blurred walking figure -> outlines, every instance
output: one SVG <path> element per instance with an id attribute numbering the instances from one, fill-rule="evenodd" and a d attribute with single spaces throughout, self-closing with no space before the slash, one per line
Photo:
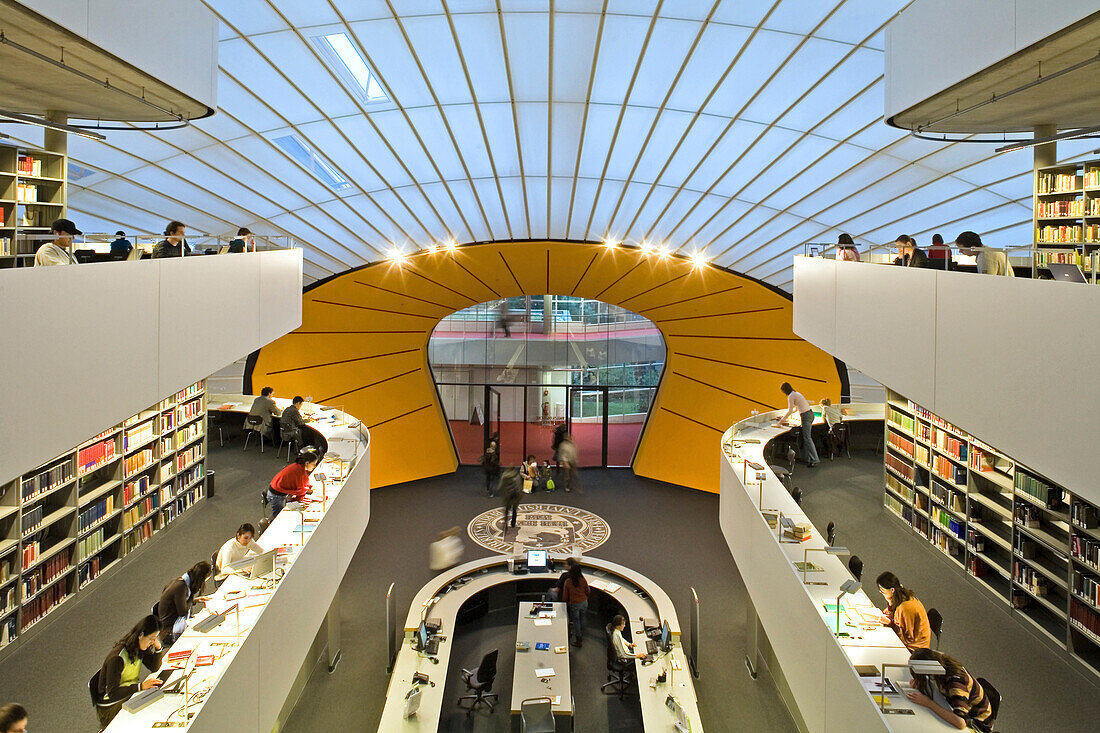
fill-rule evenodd
<path id="1" fill-rule="evenodd" d="M 429 569 L 434 570 L 443 570 L 458 564 L 464 553 L 464 546 L 461 539 L 461 529 L 456 526 L 441 533 L 436 540 L 429 545 Z"/>
<path id="2" fill-rule="evenodd" d="M 499 478 L 501 469 L 500 464 L 499 445 L 495 440 L 491 440 L 485 451 L 479 460 L 485 473 L 486 483 L 486 494 L 490 499 L 494 496 L 492 489 L 493 485 Z"/>
<path id="3" fill-rule="evenodd" d="M 578 455 L 577 448 L 570 433 L 566 433 L 557 450 L 558 454 L 559 476 L 566 492 L 571 492 L 574 485 L 580 490 L 579 477 L 577 470 Z"/>
<path id="4" fill-rule="evenodd" d="M 510 527 L 516 527 L 517 513 L 518 507 L 522 493 L 522 484 L 519 470 L 513 467 L 509 467 L 502 472 L 497 492 L 503 501 L 503 522 L 505 531 Z M 509 511 L 512 517 L 509 524 Z"/>
<path id="5" fill-rule="evenodd" d="M 510 337 L 508 307 L 507 300 L 502 300 L 497 308 L 496 321 L 496 328 L 499 328 L 504 331 L 505 337 Z"/>

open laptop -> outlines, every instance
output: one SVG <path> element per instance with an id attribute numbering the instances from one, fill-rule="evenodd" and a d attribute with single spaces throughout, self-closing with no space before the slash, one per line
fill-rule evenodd
<path id="1" fill-rule="evenodd" d="M 1075 264 L 1062 264 L 1052 263 L 1047 265 L 1047 268 L 1050 272 L 1054 280 L 1087 284 L 1088 282 L 1079 266 Z"/>
<path id="2" fill-rule="evenodd" d="M 230 245 L 221 245 L 218 250 L 218 254 L 224 254 L 229 253 L 230 247 Z"/>

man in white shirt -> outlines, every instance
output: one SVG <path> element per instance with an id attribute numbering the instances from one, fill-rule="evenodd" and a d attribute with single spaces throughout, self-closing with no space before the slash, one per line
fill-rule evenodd
<path id="1" fill-rule="evenodd" d="M 781 391 L 788 397 L 788 411 L 783 417 L 777 418 L 778 424 L 786 421 L 796 410 L 800 416 L 803 441 L 803 459 L 807 466 L 812 467 L 817 465 L 819 458 L 812 437 L 812 426 L 814 418 L 814 413 L 805 397 L 798 392 L 794 391 L 790 383 L 784 382 L 781 386 Z"/>
<path id="2" fill-rule="evenodd" d="M 646 653 L 634 653 L 635 644 L 626 641 L 622 634 L 626 621 L 622 615 L 616 615 L 613 619 L 611 626 L 611 641 L 620 662 L 628 662 L 635 657 L 641 659 L 646 657 Z"/>
<path id="3" fill-rule="evenodd" d="M 72 246 L 72 238 L 83 234 L 69 219 L 58 219 L 51 224 L 51 234 L 55 236 L 54 241 L 43 245 L 36 251 L 34 266 L 40 266 L 68 265 L 77 264 L 70 251 Z"/>
<path id="4" fill-rule="evenodd" d="M 963 254 L 975 256 L 978 274 L 988 274 L 1004 276 L 1014 276 L 1014 272 L 1008 260 L 1007 254 L 1002 250 L 984 246 L 978 234 L 971 231 L 966 231 L 957 236 L 955 243 Z"/>
<path id="5" fill-rule="evenodd" d="M 224 569 L 230 564 L 246 558 L 249 554 L 256 555 L 262 554 L 265 550 L 253 539 L 255 535 L 255 529 L 251 523 L 244 523 L 238 529 L 235 536 L 224 543 L 218 552 L 216 560 L 216 567 L 217 577 L 224 578 L 229 574 Z"/>

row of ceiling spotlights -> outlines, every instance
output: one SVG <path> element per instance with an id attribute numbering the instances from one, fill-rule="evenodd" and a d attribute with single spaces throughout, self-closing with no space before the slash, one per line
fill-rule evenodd
<path id="1" fill-rule="evenodd" d="M 644 254 L 648 256 L 656 254 L 662 260 L 673 255 L 666 244 L 658 246 L 644 241 L 636 247 Z M 429 244 L 426 249 L 428 254 L 435 254 L 441 251 L 450 253 L 454 253 L 458 248 L 458 244 L 454 240 L 450 240 L 442 246 L 435 243 Z M 392 247 L 390 251 L 389 261 L 399 266 L 404 265 L 411 255 L 398 247 Z M 689 260 L 695 269 L 707 265 L 708 261 L 702 252 L 696 251 L 689 255 L 675 255 Z M 620 246 L 629 246 L 622 242 L 617 242 L 612 239 L 604 239 L 603 246 L 608 249 L 614 249 Z"/>

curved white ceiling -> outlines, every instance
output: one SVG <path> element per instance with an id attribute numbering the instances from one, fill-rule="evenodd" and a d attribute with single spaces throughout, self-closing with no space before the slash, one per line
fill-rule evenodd
<path id="1" fill-rule="evenodd" d="M 996 245 L 1030 242 L 1031 152 L 994 155 L 990 146 L 919 141 L 883 124 L 883 29 L 903 0 L 331 0 L 206 0 L 222 21 L 218 114 L 177 132 L 112 132 L 105 143 L 72 137 L 69 155 L 88 173 L 70 184 L 70 210 L 86 230 L 159 232 L 167 219 L 179 218 L 196 230 L 223 235 L 244 224 L 261 233 L 291 235 L 305 247 L 307 280 L 385 257 L 394 245 L 409 250 L 434 242 L 542 238 L 646 240 L 688 252 L 701 250 L 716 262 L 790 289 L 792 256 L 808 241 L 832 241 L 843 230 L 865 243 L 892 241 L 899 232 L 915 234 L 923 244 L 937 230 L 949 238 L 971 228 Z M 347 33 L 389 98 L 364 103 L 327 64 L 313 37 Z M 337 192 L 273 141 L 294 132 L 351 185 Z M 1083 153 L 1088 142 L 1061 151 Z M 29 131 L 3 127 L 19 139 Z"/>

